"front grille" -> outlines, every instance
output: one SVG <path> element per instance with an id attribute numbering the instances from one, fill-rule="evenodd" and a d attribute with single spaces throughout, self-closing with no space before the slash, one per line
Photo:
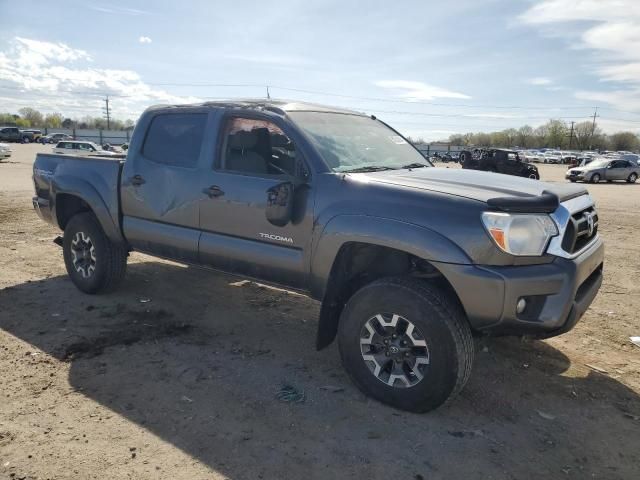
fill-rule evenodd
<path id="1" fill-rule="evenodd" d="M 569 220 L 562 242 L 562 249 L 571 254 L 581 250 L 597 235 L 598 227 L 598 216 L 594 207 L 590 207 L 573 214 Z"/>

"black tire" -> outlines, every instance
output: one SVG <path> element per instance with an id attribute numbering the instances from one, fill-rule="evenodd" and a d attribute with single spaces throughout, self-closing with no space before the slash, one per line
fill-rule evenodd
<path id="1" fill-rule="evenodd" d="M 89 294 L 104 293 L 114 290 L 122 280 L 126 271 L 127 249 L 111 242 L 104 232 L 95 216 L 91 213 L 81 213 L 72 217 L 67 224 L 64 231 L 63 252 L 66 269 L 72 281 L 79 290 Z M 89 252 L 89 246 L 93 248 L 93 252 Z M 79 251 L 86 253 L 85 258 Z M 86 248 L 81 248 L 82 244 Z M 74 250 L 76 254 L 74 260 Z"/>
<path id="2" fill-rule="evenodd" d="M 595 173 L 595 175 L 594 173 L 590 179 L 590 182 L 593 183 L 599 183 L 601 178 L 599 174 Z"/>
<path id="3" fill-rule="evenodd" d="M 570 179 L 571 184 L 572 183 L 576 183 L 577 180 L 575 179 Z"/>
<path id="4" fill-rule="evenodd" d="M 630 183 L 635 183 L 638 177 L 638 175 L 634 172 L 632 173 L 631 173 L 627 179 L 627 182 Z"/>
<path id="5" fill-rule="evenodd" d="M 474 350 L 471 331 L 466 318 L 459 304 L 439 289 L 421 280 L 401 277 L 391 277 L 375 281 L 363 287 L 349 299 L 340 318 L 338 342 L 343 365 L 358 388 L 366 394 L 382 402 L 403 410 L 415 412 L 425 412 L 435 409 L 458 394 L 469 378 L 474 357 Z M 385 380 L 375 373 L 377 362 L 365 361 L 361 344 L 366 325 L 376 318 L 379 313 L 387 316 L 398 315 L 400 319 L 397 323 L 407 320 L 415 326 L 419 336 L 426 344 L 425 351 L 428 362 L 421 365 L 420 378 L 406 374 L 403 383 L 394 379 L 389 385 L 390 376 Z M 394 370 L 401 360 L 385 360 L 390 362 Z M 414 385 L 408 386 L 408 381 L 415 381 Z M 406 367 L 403 363 L 399 370 Z M 372 332 L 370 338 L 375 338 Z"/>

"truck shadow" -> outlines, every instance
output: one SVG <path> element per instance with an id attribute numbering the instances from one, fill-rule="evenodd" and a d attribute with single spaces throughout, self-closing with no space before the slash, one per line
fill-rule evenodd
<path id="1" fill-rule="evenodd" d="M 335 346 L 319 353 L 313 349 L 318 305 L 305 297 L 241 282 L 226 276 L 159 262 L 145 262 L 130 264 L 127 280 L 118 293 L 89 297 L 78 292 L 64 275 L 0 290 L 0 328 L 61 361 L 70 362 L 69 384 L 77 391 L 183 451 L 227 478 L 343 478 L 347 477 L 458 478 L 585 478 L 594 474 L 610 478 L 630 478 L 638 473 L 640 438 L 640 399 L 635 391 L 607 375 L 575 368 L 564 354 L 546 342 L 503 339 L 479 341 L 475 368 L 468 386 L 453 403 L 429 414 L 414 415 L 381 405 L 362 396 L 343 372 Z M 303 403 L 284 403 L 275 398 L 282 385 L 291 385 L 306 396 Z M 163 461 L 138 444 L 137 461 L 149 461 L 150 468 L 164 468 Z M 79 413 L 85 431 L 105 428 L 88 411 Z"/>

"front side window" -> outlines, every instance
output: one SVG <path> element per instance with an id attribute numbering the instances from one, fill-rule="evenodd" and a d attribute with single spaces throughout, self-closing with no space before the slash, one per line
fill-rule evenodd
<path id="1" fill-rule="evenodd" d="M 405 140 L 394 131 L 382 123 L 369 117 L 347 114 L 316 112 L 291 112 L 290 116 L 310 137 L 327 164 L 333 171 L 338 172 L 370 168 L 390 169 L 401 168 L 408 165 L 419 164 L 430 166 L 423 156 Z"/>
<path id="2" fill-rule="evenodd" d="M 199 158 L 205 130 L 207 115 L 203 113 L 181 113 L 179 114 L 161 114 L 154 117 L 148 130 L 143 147 L 142 152 L 145 157 L 155 162 L 172 166 L 194 168 Z"/>
<path id="3" fill-rule="evenodd" d="M 230 118 L 225 125 L 221 161 L 219 167 L 224 170 L 255 175 L 272 175 L 295 176 L 297 171 L 296 149 L 293 143 L 276 124 L 270 121 L 242 118 Z"/>

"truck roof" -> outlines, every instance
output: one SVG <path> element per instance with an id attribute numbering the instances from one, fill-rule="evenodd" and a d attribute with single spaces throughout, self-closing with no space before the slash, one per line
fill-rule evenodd
<path id="1" fill-rule="evenodd" d="M 299 111 L 305 111 L 348 114 L 362 116 L 366 116 L 366 113 L 336 107 L 307 102 L 279 99 L 262 99 L 248 98 L 246 99 L 236 99 L 209 101 L 200 103 L 168 105 L 156 105 L 148 108 L 147 111 L 177 108 L 190 108 L 199 107 L 222 108 L 236 109 L 267 110 L 277 114 L 284 115 L 288 112 Z"/>

